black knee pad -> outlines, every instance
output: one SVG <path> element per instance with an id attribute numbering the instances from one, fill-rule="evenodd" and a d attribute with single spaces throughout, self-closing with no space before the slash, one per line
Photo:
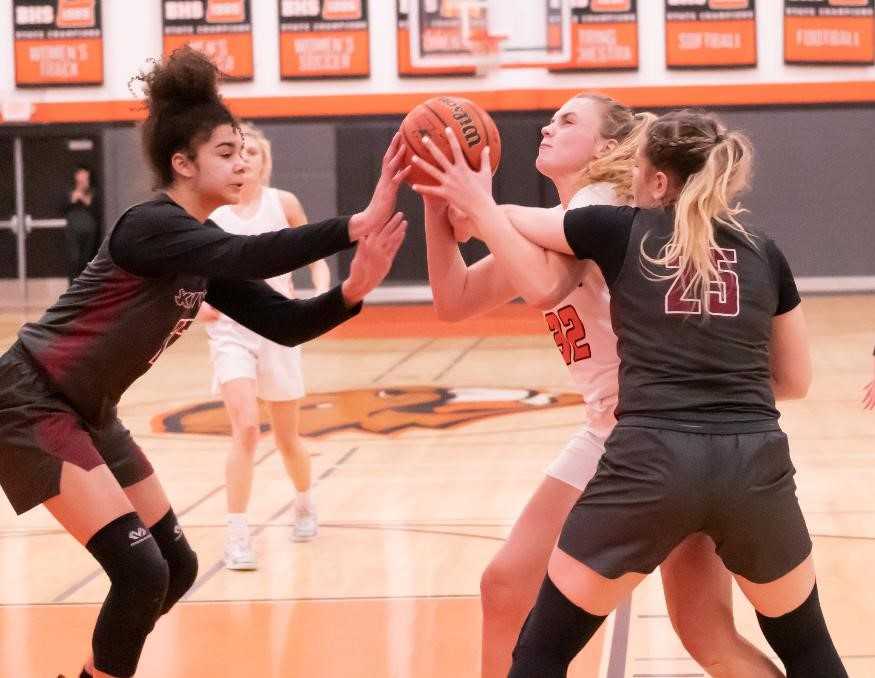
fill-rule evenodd
<path id="1" fill-rule="evenodd" d="M 198 562 L 196 553 L 191 548 L 172 509 L 149 529 L 169 567 L 169 584 L 161 614 L 167 613 L 191 587 L 197 578 L 198 568 Z"/>
<path id="2" fill-rule="evenodd" d="M 523 627 L 513 653 L 513 664 L 508 678 L 565 678 L 570 663 L 595 633 L 606 617 L 591 614 L 573 604 L 555 585 L 548 575 L 544 581 L 535 604 Z"/>
<path id="3" fill-rule="evenodd" d="M 816 583 L 809 597 L 795 610 L 776 618 L 766 617 L 757 613 L 759 624 L 766 639 L 784 664 L 789 678 L 847 678 L 847 674 L 829 633 L 821 608 Z"/>
<path id="4" fill-rule="evenodd" d="M 119 517 L 105 526 L 93 536 L 86 546 L 109 576 L 111 588 L 99 614 L 93 637 L 94 666 L 100 671 L 125 678 L 133 676 L 146 638 L 160 614 L 167 590 L 169 578 L 169 568 L 151 534 L 134 512 Z"/>

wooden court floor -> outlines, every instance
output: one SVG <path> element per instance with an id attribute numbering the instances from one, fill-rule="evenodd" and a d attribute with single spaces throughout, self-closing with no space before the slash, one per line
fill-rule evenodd
<path id="1" fill-rule="evenodd" d="M 260 443 L 250 519 L 255 526 L 259 571 L 230 573 L 221 567 L 224 520 L 223 463 L 228 443 L 221 411 L 212 404 L 206 334 L 196 326 L 123 399 L 120 414 L 150 457 L 200 558 L 200 577 L 184 602 L 159 624 L 147 643 L 138 677 L 475 678 L 479 664 L 479 577 L 547 464 L 585 416 L 539 314 L 515 304 L 479 321 L 454 325 L 440 324 L 427 307 L 371 307 L 353 322 L 305 348 L 305 375 L 311 396 L 303 412 L 314 462 L 321 533 L 311 544 L 290 541 L 289 510 L 292 495 L 269 433 Z M 853 678 L 875 678 L 875 588 L 870 584 L 875 561 L 875 415 L 862 411 L 858 396 L 871 375 L 875 295 L 817 296 L 806 299 L 816 373 L 809 398 L 782 406 L 784 427 L 790 434 L 801 502 L 814 538 L 821 598 L 838 645 Z M 0 677 L 49 678 L 76 675 L 88 648 L 91 628 L 108 585 L 89 554 L 58 528 L 42 507 L 18 518 L 0 498 Z M 614 616 L 576 664 L 573 677 L 703 676 L 670 630 L 658 577 L 650 577 Z M 738 626 L 749 639 L 765 648 L 750 608 L 739 596 L 736 606 Z M 0 313 L 0 349 L 10 345 L 24 313 Z"/>

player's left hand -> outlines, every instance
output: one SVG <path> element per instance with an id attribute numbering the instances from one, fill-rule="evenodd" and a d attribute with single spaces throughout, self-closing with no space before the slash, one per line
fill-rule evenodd
<path id="1" fill-rule="evenodd" d="M 448 139 L 452 152 L 452 161 L 427 137 L 422 138 L 437 165 L 432 164 L 414 154 L 412 161 L 419 168 L 439 182 L 437 186 L 417 184 L 412 187 L 414 191 L 424 196 L 432 196 L 444 200 L 451 206 L 468 215 L 480 207 L 494 205 L 492 194 L 492 178 L 490 156 L 490 150 L 488 146 L 481 151 L 481 165 L 478 171 L 471 169 L 466 160 L 457 137 L 449 127 L 444 132 Z"/>
<path id="2" fill-rule="evenodd" d="M 356 214 L 350 219 L 349 228 L 349 239 L 354 242 L 380 229 L 392 218 L 395 208 L 398 192 L 402 183 L 413 168 L 403 165 L 406 148 L 400 133 L 396 133 L 382 159 L 381 174 L 369 204 L 364 210 Z"/>
<path id="3" fill-rule="evenodd" d="M 342 294 L 347 305 L 351 307 L 363 300 L 366 295 L 380 284 L 388 274 L 406 233 L 407 222 L 401 212 L 394 215 L 381 229 L 361 239 L 351 262 L 349 275 L 342 285 Z"/>

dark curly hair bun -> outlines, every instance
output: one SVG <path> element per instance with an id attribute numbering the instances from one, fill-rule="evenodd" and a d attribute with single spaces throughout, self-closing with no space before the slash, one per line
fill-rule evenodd
<path id="1" fill-rule="evenodd" d="M 198 146 L 209 138 L 215 128 L 228 123 L 238 130 L 238 123 L 224 103 L 217 87 L 221 74 L 216 66 L 204 55 L 188 46 L 183 46 L 161 61 L 155 60 L 151 69 L 140 73 L 135 79 L 143 82 L 148 116 L 143 128 L 143 141 L 145 153 L 154 173 L 157 187 L 166 187 L 175 180 L 170 160 L 176 152 L 185 152 L 193 157 Z"/>

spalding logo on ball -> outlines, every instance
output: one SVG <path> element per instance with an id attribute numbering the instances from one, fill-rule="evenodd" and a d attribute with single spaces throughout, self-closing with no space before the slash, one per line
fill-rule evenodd
<path id="1" fill-rule="evenodd" d="M 481 152 L 487 145 L 490 149 L 490 159 L 493 175 L 497 169 L 501 156 L 501 142 L 498 130 L 491 116 L 477 104 L 465 98 L 454 96 L 442 96 L 432 98 L 417 106 L 406 116 L 401 126 L 401 132 L 407 147 L 406 164 L 411 164 L 412 155 L 417 155 L 429 163 L 433 157 L 421 140 L 426 135 L 448 158 L 452 158 L 452 151 L 443 130 L 448 127 L 453 131 L 459 141 L 469 166 L 476 171 L 480 169 Z M 410 184 L 436 185 L 436 181 L 422 170 L 414 166 L 406 180 Z"/>

